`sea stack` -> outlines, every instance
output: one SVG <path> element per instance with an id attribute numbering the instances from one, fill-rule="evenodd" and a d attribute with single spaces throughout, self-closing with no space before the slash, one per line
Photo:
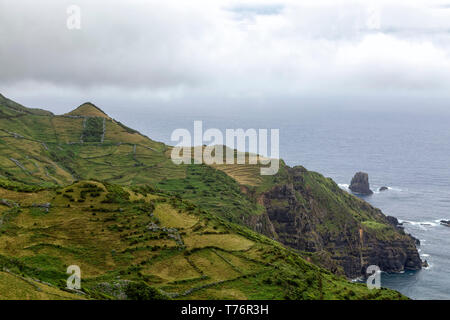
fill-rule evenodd
<path id="1" fill-rule="evenodd" d="M 373 194 L 372 190 L 370 188 L 368 174 L 363 172 L 357 172 L 352 179 L 349 188 L 352 192 L 364 195 L 369 195 Z"/>

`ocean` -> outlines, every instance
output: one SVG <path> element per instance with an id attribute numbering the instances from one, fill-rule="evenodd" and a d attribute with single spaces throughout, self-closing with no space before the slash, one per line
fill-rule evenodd
<path id="1" fill-rule="evenodd" d="M 193 120 L 202 120 L 204 128 L 232 129 L 241 128 L 274 128 L 280 130 L 280 155 L 288 165 L 302 165 L 309 170 L 317 171 L 331 178 L 343 188 L 347 189 L 353 175 L 358 171 L 367 172 L 374 195 L 363 198 L 388 215 L 394 216 L 404 223 L 405 231 L 420 239 L 420 256 L 428 261 L 429 267 L 420 271 L 397 274 L 382 273 L 382 286 L 395 289 L 414 299 L 450 299 L 450 228 L 439 224 L 440 219 L 450 219 L 450 114 L 431 114 L 408 112 L 332 110 L 311 111 L 273 110 L 240 112 L 236 110 L 208 111 L 202 110 L 192 111 L 158 110 L 147 108 L 136 110 L 122 109 L 106 110 L 110 115 L 155 140 L 171 144 L 170 135 L 174 129 L 185 128 L 193 132 Z M 387 191 L 381 192 L 376 191 L 382 186 L 390 187 Z"/>

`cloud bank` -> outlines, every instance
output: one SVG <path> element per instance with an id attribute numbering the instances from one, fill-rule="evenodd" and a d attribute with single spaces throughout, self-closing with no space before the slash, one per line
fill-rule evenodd
<path id="1" fill-rule="evenodd" d="M 360 97 L 398 97 L 409 95 L 447 99 L 450 85 L 450 5 L 441 1 L 257 1 L 149 1 L 133 0 L 65 1 L 0 0 L 0 92 L 28 104 L 37 105 L 44 100 L 59 106 L 96 99 L 109 105 L 124 101 L 139 101 L 142 106 L 172 104 L 180 107 L 196 103 L 213 108 L 234 100 L 237 107 L 240 101 L 246 105 L 267 102 L 273 105 L 303 101 L 305 97 L 347 97 L 356 95 Z M 67 9 L 73 3 L 81 8 L 81 30 L 70 30 L 66 27 Z"/>

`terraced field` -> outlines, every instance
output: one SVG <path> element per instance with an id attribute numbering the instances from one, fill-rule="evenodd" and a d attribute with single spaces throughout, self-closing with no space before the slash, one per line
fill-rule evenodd
<path id="1" fill-rule="evenodd" d="M 39 299 L 44 298 L 125 298 L 130 283 L 143 283 L 157 290 L 166 298 L 184 299 L 211 298 L 275 299 L 294 298 L 401 298 L 395 291 L 383 290 L 374 293 L 370 292 L 362 285 L 355 285 L 307 262 L 294 252 L 259 234 L 211 215 L 187 201 L 142 187 L 125 188 L 96 181 L 80 181 L 66 187 L 47 190 L 10 190 L 0 187 L 0 199 L 8 199 L 1 205 L 0 248 L 0 265 L 8 269 L 10 273 L 0 273 L 0 277 L 18 282 L 14 297 Z M 82 286 L 85 296 L 72 295 L 60 290 L 65 287 L 66 269 L 70 265 L 79 265 L 82 271 Z M 49 284 L 45 286 L 25 279 L 37 278 Z M 37 285 L 45 288 L 37 292 L 27 289 Z"/>

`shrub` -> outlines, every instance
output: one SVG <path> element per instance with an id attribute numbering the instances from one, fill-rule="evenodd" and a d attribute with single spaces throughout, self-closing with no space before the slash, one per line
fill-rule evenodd
<path id="1" fill-rule="evenodd" d="M 139 282 L 131 282 L 127 287 L 125 291 L 126 294 L 129 300 L 165 300 L 166 298 L 156 289 L 152 287 L 141 281 Z"/>
<path id="2" fill-rule="evenodd" d="M 83 141 L 86 142 L 100 142 L 103 132 L 103 118 L 94 117 L 92 118 L 87 118 L 85 123 L 85 127 L 83 131 Z"/>

